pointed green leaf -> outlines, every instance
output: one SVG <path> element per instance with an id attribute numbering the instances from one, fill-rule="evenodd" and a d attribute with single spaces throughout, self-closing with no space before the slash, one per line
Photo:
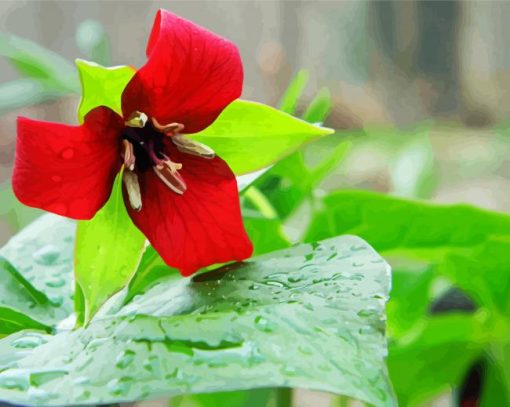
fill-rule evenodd
<path id="1" fill-rule="evenodd" d="M 93 62 L 77 59 L 76 64 L 80 77 L 82 88 L 82 97 L 78 111 L 78 119 L 81 124 L 85 115 L 91 110 L 99 106 L 105 106 L 110 108 L 120 115 L 122 114 L 121 105 L 121 98 L 123 90 L 135 73 L 135 69 L 130 66 L 125 66 L 105 67 Z"/>
<path id="2" fill-rule="evenodd" d="M 326 117 L 328 116 L 332 109 L 332 104 L 330 91 L 326 88 L 322 88 L 315 97 L 310 103 L 302 117 L 305 121 L 312 123 L 323 123 Z"/>
<path id="3" fill-rule="evenodd" d="M 103 303 L 115 293 L 127 285 L 137 268 L 145 247 L 145 237 L 136 227 L 130 219 L 124 204 L 122 193 L 122 174 L 117 177 L 110 199 L 91 221 L 80 221 L 77 228 L 75 258 L 75 278 L 81 292 L 79 301 L 75 303 L 77 314 L 87 323 Z"/>
<path id="4" fill-rule="evenodd" d="M 188 393 L 198 393 L 266 387 L 302 387 L 344 394 L 377 406 L 395 406 L 385 369 L 384 305 L 389 289 L 388 265 L 364 242 L 357 237 L 346 236 L 308 245 L 301 245 L 188 279 L 167 278 L 122 308 L 123 294 L 116 295 L 86 327 L 45 337 L 46 343 L 20 354 L 10 338 L 0 341 L 0 399 L 19 404 L 54 405 L 113 403 Z"/>
<path id="5" fill-rule="evenodd" d="M 203 131 L 189 136 L 213 148 L 218 155 L 225 160 L 236 174 L 244 174 L 264 168 L 295 151 L 304 144 L 325 135 L 332 134 L 333 130 L 312 125 L 266 105 L 254 102 L 242 100 L 236 100 L 227 107 L 213 124 Z"/>
<path id="6" fill-rule="evenodd" d="M 284 112 L 292 115 L 295 114 L 298 102 L 309 80 L 309 72 L 306 70 L 300 70 L 294 77 L 287 88 L 278 106 Z"/>

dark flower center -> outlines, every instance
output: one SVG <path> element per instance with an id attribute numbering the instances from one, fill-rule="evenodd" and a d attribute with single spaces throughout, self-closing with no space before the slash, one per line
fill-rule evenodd
<path id="1" fill-rule="evenodd" d="M 141 172 L 150 170 L 166 158 L 163 153 L 164 147 L 164 134 L 154 129 L 151 123 L 147 123 L 144 127 L 140 128 L 136 127 L 125 127 L 121 134 L 121 138 L 132 144 L 137 169 Z"/>

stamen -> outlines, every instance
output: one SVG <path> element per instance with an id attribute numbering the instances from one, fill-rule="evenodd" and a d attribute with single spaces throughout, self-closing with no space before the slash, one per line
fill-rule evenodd
<path id="1" fill-rule="evenodd" d="M 142 128 L 144 127 L 148 119 L 148 117 L 145 113 L 137 111 L 136 111 L 131 114 L 131 115 L 127 121 L 125 121 L 125 125 L 129 127 L 133 127 Z"/>
<path id="2" fill-rule="evenodd" d="M 206 145 L 188 138 L 183 135 L 177 134 L 171 138 L 172 142 L 176 145 L 179 151 L 197 156 L 199 156 L 203 158 L 212 159 L 215 157 L 215 152 L 210 147 Z"/>
<path id="3" fill-rule="evenodd" d="M 160 124 L 157 120 L 156 118 L 152 117 L 151 120 L 154 128 L 160 132 L 163 133 L 168 136 L 172 136 L 177 134 L 184 129 L 184 125 L 180 123 L 175 122 L 165 125 Z"/>
<path id="4" fill-rule="evenodd" d="M 123 181 L 127 192 L 130 205 L 134 211 L 140 211 L 142 207 L 142 202 L 140 188 L 138 180 L 138 176 L 132 171 L 126 170 L 123 174 Z"/>
<path id="5" fill-rule="evenodd" d="M 123 152 L 122 156 L 124 161 L 124 166 L 131 171 L 133 171 L 135 166 L 136 157 L 135 157 L 133 145 L 127 140 L 123 138 Z"/>
<path id="6" fill-rule="evenodd" d="M 166 164 L 162 167 L 154 166 L 153 169 L 156 174 L 164 184 L 177 194 L 181 195 L 185 192 L 187 188 L 186 184 L 184 180 L 178 171 L 178 169 L 182 168 L 182 165 L 178 163 L 175 163 L 169 160 L 166 160 L 162 163 Z"/>

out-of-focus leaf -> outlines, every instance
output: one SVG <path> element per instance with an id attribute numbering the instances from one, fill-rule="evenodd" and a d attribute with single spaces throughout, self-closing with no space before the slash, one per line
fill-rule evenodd
<path id="1" fill-rule="evenodd" d="M 108 38 L 103 26 L 99 21 L 89 19 L 80 23 L 76 31 L 76 41 L 78 46 L 88 59 L 102 65 L 108 65 L 111 63 L 110 52 L 110 46 Z"/>
<path id="2" fill-rule="evenodd" d="M 331 113 L 332 107 L 331 94 L 327 88 L 321 88 L 315 97 L 310 103 L 302 117 L 306 121 L 312 123 L 318 123 L 322 124 L 327 116 Z"/>
<path id="3" fill-rule="evenodd" d="M 85 116 L 89 111 L 99 106 L 105 106 L 110 108 L 122 116 L 121 101 L 121 96 L 125 87 L 135 73 L 135 68 L 127 66 L 104 67 L 93 62 L 77 59 L 76 63 L 80 76 L 82 91 L 82 97 L 78 111 L 78 119 L 81 124 Z"/>
<path id="4" fill-rule="evenodd" d="M 333 134 L 333 130 L 313 125 L 266 105 L 254 102 L 242 100 L 235 100 L 220 115 L 216 121 L 204 131 L 190 135 L 190 137 L 209 146 L 222 158 L 226 161 L 234 172 L 238 175 L 249 173 L 268 166 L 297 150 L 302 145 L 326 135 Z"/>
<path id="5" fill-rule="evenodd" d="M 347 142 L 343 142 L 334 147 L 332 151 L 327 152 L 317 166 L 313 168 L 309 168 L 305 163 L 304 155 L 300 152 L 292 155 L 276 163 L 272 168 L 262 175 L 253 183 L 267 198 L 276 211 L 280 219 L 284 220 L 290 216 L 296 208 L 312 195 L 312 192 L 318 185 L 346 155 L 350 148 L 351 144 Z"/>
<path id="6" fill-rule="evenodd" d="M 257 255 L 285 248 L 290 246 L 290 243 L 284 232 L 280 221 L 276 218 L 267 218 L 254 211 L 245 211 L 243 218 L 243 222 L 254 247 L 254 254 Z"/>
<path id="7" fill-rule="evenodd" d="M 421 323 L 424 319 L 428 318 L 427 313 L 429 309 L 431 296 L 430 289 L 434 275 L 434 268 L 431 264 L 421 261 L 406 259 L 400 259 L 389 257 L 387 259 L 392 266 L 393 271 L 392 276 L 392 295 L 387 307 L 388 321 L 388 332 L 391 337 L 397 337 L 405 334 L 414 326 Z"/>
<path id="8" fill-rule="evenodd" d="M 399 196 L 411 198 L 428 198 L 430 197 L 438 182 L 437 170 L 435 164 L 434 153 L 430 144 L 428 130 L 418 134 L 414 134 L 410 137 L 408 142 L 398 151 L 397 156 L 392 159 L 390 165 L 390 173 L 393 186 L 393 193 Z"/>
<path id="9" fill-rule="evenodd" d="M 44 215 L 17 234 L 0 250 L 0 257 L 8 261 L 1 266 L 4 271 L 9 273 L 24 289 L 20 294 L 19 301 L 14 303 L 10 295 L 1 296 L 6 299 L 10 298 L 9 302 L 11 308 L 26 314 L 30 318 L 48 325 L 54 326 L 72 312 L 73 260 L 72 256 L 74 241 L 75 223 L 67 219 L 54 215 Z M 15 289 L 16 284 L 13 280 L 11 286 Z M 9 306 L 7 302 L 3 306 Z"/>
<path id="10" fill-rule="evenodd" d="M 295 76 L 292 80 L 284 94 L 278 106 L 284 112 L 290 114 L 295 114 L 298 102 L 309 80 L 309 72 L 305 70 L 300 70 Z"/>
<path id="11" fill-rule="evenodd" d="M 266 407 L 270 401 L 274 396 L 274 390 L 270 389 L 255 389 L 254 390 L 227 392 L 222 392 L 206 394 L 200 394 L 180 396 L 171 399 L 171 407 L 213 407 L 217 406 L 226 407 Z"/>
<path id="12" fill-rule="evenodd" d="M 131 220 L 125 207 L 122 192 L 122 174 L 118 174 L 110 198 L 103 208 L 89 221 L 80 221 L 77 228 L 75 258 L 75 278 L 83 296 L 83 302 L 77 303 L 76 311 L 79 316 L 78 320 L 87 324 L 103 303 L 115 293 L 127 285 L 137 269 L 143 253 L 145 244 L 145 237 L 136 227 Z"/>
<path id="13" fill-rule="evenodd" d="M 79 89 L 79 84 L 77 75 L 72 63 L 58 54 L 43 47 L 32 41 L 9 34 L 5 33 L 0 33 L 0 56 L 8 58 L 13 65 L 25 76 L 29 78 L 44 80 L 55 89 L 65 92 L 78 93 Z"/>
<path id="14" fill-rule="evenodd" d="M 472 315 L 462 314 L 448 314 L 434 317 L 423 321 L 423 327 L 417 335 L 408 339 L 404 338 L 402 343 L 391 343 L 388 361 L 390 376 L 399 401 L 399 405 L 412 407 L 429 400 L 434 396 L 442 392 L 458 387 L 464 379 L 466 371 L 481 355 L 483 348 L 479 341 L 483 328 Z"/>
<path id="15" fill-rule="evenodd" d="M 484 374 L 482 392 L 479 405 L 482 407 L 503 406 L 510 405 L 510 367 L 508 362 L 510 355 L 510 342 L 494 344 L 488 349 L 485 365 L 484 363 Z"/>
<path id="16" fill-rule="evenodd" d="M 53 100 L 65 95 L 67 93 L 48 83 L 42 80 L 26 79 L 19 79 L 0 84 L 0 114 L 26 106 L 41 103 L 46 101 Z"/>
<path id="17" fill-rule="evenodd" d="M 389 288 L 388 265 L 369 246 L 356 237 L 346 236 L 308 245 L 301 245 L 188 279 L 162 281 L 143 295 L 135 297 L 129 304 L 119 309 L 124 299 L 118 294 L 87 327 L 45 337 L 46 343 L 22 354 L 18 353 L 9 337 L 0 341 L 0 399 L 19 404 L 59 405 L 109 403 L 189 393 L 206 393 L 264 387 L 302 387 L 344 394 L 378 406 L 395 406 L 385 369 L 384 308 Z"/>

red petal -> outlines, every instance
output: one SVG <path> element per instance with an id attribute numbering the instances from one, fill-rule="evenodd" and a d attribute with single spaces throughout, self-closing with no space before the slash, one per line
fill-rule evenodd
<path id="1" fill-rule="evenodd" d="M 84 124 L 80 126 L 72 126 L 56 123 L 37 121 L 22 117 L 18 118 L 16 155 L 13 179 L 13 189 L 18 199 L 25 205 L 42 209 L 61 215 L 76 219 L 90 219 L 104 204 L 110 195 L 115 175 L 119 168 L 120 159 L 119 132 L 122 125 L 122 119 L 112 111 L 105 107 L 98 107 L 86 115 Z"/>
<path id="2" fill-rule="evenodd" d="M 184 164 L 180 172 L 187 185 L 187 189 L 182 196 L 171 191 L 151 170 L 141 174 L 140 178 L 143 207 L 140 212 L 132 211 L 126 198 L 126 205 L 133 221 L 146 236 L 154 247 L 169 266 L 179 269 L 185 277 L 201 268 L 212 264 L 247 259 L 252 253 L 253 247 L 243 227 L 236 180 L 234 175 L 224 161 L 217 157 L 210 160 L 181 153 L 171 146 L 170 153 L 171 160 Z"/>
<path id="3" fill-rule="evenodd" d="M 124 91 L 122 98 L 123 113 L 127 118 L 135 109 L 155 118 L 162 124 L 177 122 L 185 125 L 184 133 L 198 132 L 211 124 L 228 104 L 239 97 L 242 91 L 243 71 L 239 52 L 233 43 L 191 22 L 164 10 L 159 10 L 147 46 L 147 62 L 132 79 Z"/>

